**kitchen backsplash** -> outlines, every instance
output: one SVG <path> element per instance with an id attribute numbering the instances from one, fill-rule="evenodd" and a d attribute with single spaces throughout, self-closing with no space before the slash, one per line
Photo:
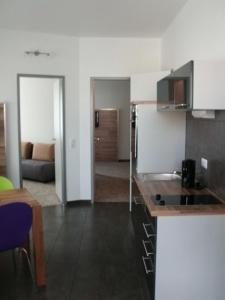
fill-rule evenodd
<path id="1" fill-rule="evenodd" d="M 196 159 L 196 171 L 197 175 L 210 188 L 220 196 L 225 197 L 225 111 L 216 111 L 216 115 L 215 119 L 201 119 L 192 117 L 191 113 L 187 113 L 186 138 L 186 158 Z M 201 157 L 208 159 L 208 170 L 201 169 Z"/>

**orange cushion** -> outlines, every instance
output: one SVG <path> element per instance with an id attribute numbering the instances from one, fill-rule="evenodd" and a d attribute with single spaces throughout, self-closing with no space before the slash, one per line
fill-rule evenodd
<path id="1" fill-rule="evenodd" d="M 54 161 L 54 144 L 48 144 L 40 143 L 36 143 L 35 145 L 34 143 L 33 150 L 32 159 L 36 160 L 53 161 Z"/>
<path id="2" fill-rule="evenodd" d="M 31 159 L 32 155 L 33 144 L 29 142 L 21 142 L 21 153 L 22 159 Z"/>

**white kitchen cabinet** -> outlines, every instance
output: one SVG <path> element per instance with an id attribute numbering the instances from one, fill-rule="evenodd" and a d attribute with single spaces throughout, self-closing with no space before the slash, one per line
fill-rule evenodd
<path id="1" fill-rule="evenodd" d="M 225 300 L 225 237 L 224 233 L 225 227 L 225 215 L 194 215 L 184 216 L 180 216 L 170 216 L 164 217 L 162 216 L 157 218 L 157 241 L 156 266 L 155 271 L 156 275 L 155 282 L 155 300 Z"/>
<path id="2" fill-rule="evenodd" d="M 225 61 L 199 61 L 194 61 L 193 84 L 193 110 L 225 110 Z"/>
<path id="3" fill-rule="evenodd" d="M 157 99 L 157 81 L 166 76 L 169 74 L 169 71 L 161 71 L 157 72 L 148 73 L 140 74 L 135 74 L 131 76 L 131 92 L 130 90 L 131 98 L 131 102 L 146 101 L 156 101 Z"/>

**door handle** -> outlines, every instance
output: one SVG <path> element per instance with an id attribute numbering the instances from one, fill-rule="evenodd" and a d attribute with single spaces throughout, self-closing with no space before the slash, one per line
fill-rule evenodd
<path id="1" fill-rule="evenodd" d="M 99 142 L 103 140 L 103 138 L 97 137 L 96 138 L 95 136 L 94 141 Z"/>
<path id="2" fill-rule="evenodd" d="M 187 108 L 187 104 L 185 103 L 181 103 L 183 104 L 177 104 L 175 105 L 175 109 L 178 109 Z"/>

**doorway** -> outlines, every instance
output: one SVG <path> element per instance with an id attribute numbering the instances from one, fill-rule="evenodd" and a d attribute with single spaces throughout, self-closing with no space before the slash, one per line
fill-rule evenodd
<path id="1" fill-rule="evenodd" d="M 93 201 L 103 203 L 118 202 L 124 202 L 128 204 L 129 200 L 130 152 L 130 78 L 93 78 L 91 83 L 92 91 L 93 122 L 92 135 L 92 149 L 93 183 L 92 187 L 93 195 Z"/>
<path id="2" fill-rule="evenodd" d="M 65 149 L 64 105 L 65 85 L 63 76 L 32 75 L 24 74 L 19 74 L 17 79 L 18 87 L 19 141 L 20 159 L 20 186 L 26 188 L 42 206 L 56 205 L 61 204 L 66 204 Z"/>

